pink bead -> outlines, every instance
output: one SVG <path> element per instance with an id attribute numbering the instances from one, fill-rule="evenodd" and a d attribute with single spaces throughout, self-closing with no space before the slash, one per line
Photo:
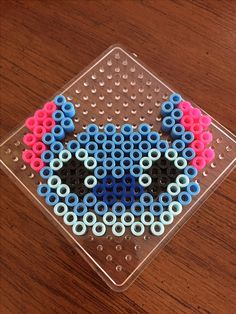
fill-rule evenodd
<path id="1" fill-rule="evenodd" d="M 208 145 L 212 142 L 213 138 L 212 133 L 208 131 L 207 131 L 203 132 L 203 133 L 199 135 L 199 140 L 203 142 L 206 147 Z"/>
<path id="2" fill-rule="evenodd" d="M 41 109 L 40 109 L 36 111 L 34 115 L 35 119 L 37 120 L 38 124 L 41 124 L 41 126 L 43 122 L 47 117 L 47 112 L 45 110 Z"/>
<path id="3" fill-rule="evenodd" d="M 36 126 L 33 131 L 33 134 L 37 137 L 35 138 L 41 139 L 44 134 L 46 133 L 46 129 L 42 126 L 38 125 L 40 126 Z"/>
<path id="4" fill-rule="evenodd" d="M 201 156 L 197 156 L 189 163 L 192 165 L 199 171 L 203 170 L 205 168 L 206 164 L 206 163 L 205 159 Z"/>
<path id="5" fill-rule="evenodd" d="M 42 156 L 41 155 L 46 149 L 46 145 L 44 143 L 40 142 L 36 142 L 33 146 L 32 148 L 34 153 L 38 156 Z"/>
<path id="6" fill-rule="evenodd" d="M 36 127 L 38 124 L 37 120 L 33 117 L 30 117 L 26 119 L 25 124 L 28 129 L 32 131 L 33 131 L 34 127 Z"/>
<path id="7" fill-rule="evenodd" d="M 190 147 L 194 150 L 197 155 L 201 153 L 204 149 L 205 147 L 203 142 L 199 140 L 194 140 L 190 145 Z"/>
<path id="8" fill-rule="evenodd" d="M 51 130 L 56 124 L 54 120 L 51 118 L 50 117 L 46 118 L 43 122 L 43 126 L 46 130 L 46 132 L 50 132 Z"/>
<path id="9" fill-rule="evenodd" d="M 30 164 L 31 168 L 35 171 L 38 172 L 44 167 L 44 161 L 43 163 L 42 159 L 38 158 L 33 158 Z"/>
<path id="10" fill-rule="evenodd" d="M 203 132 L 203 128 L 202 125 L 198 124 L 200 123 L 195 123 L 190 127 L 190 131 L 194 134 L 195 138 L 198 138 L 201 133 Z"/>
<path id="11" fill-rule="evenodd" d="M 212 120 L 209 116 L 205 115 L 204 115 L 200 117 L 199 122 L 203 127 L 205 129 L 207 129 L 210 125 L 212 121 Z"/>
<path id="12" fill-rule="evenodd" d="M 43 107 L 48 116 L 51 117 L 52 113 L 56 110 L 56 104 L 55 106 L 54 102 L 48 102 L 44 104 L 44 107 Z"/>
<path id="13" fill-rule="evenodd" d="M 188 115 L 185 115 L 181 118 L 180 123 L 184 126 L 185 130 L 189 130 L 192 125 L 193 125 L 194 121 L 192 116 Z"/>
<path id="14" fill-rule="evenodd" d="M 206 148 L 201 154 L 201 156 L 205 159 L 206 163 L 208 163 L 212 161 L 215 157 L 215 153 L 213 149 L 209 148 Z"/>
<path id="15" fill-rule="evenodd" d="M 181 101 L 179 105 L 178 106 L 179 110 L 180 108 L 185 116 L 186 113 L 187 115 L 189 111 L 192 107 L 190 103 L 185 101 Z"/>
<path id="16" fill-rule="evenodd" d="M 189 115 L 193 117 L 194 121 L 194 122 L 198 122 L 200 117 L 201 117 L 201 110 L 197 108 L 191 108 L 189 111 Z"/>
<path id="17" fill-rule="evenodd" d="M 24 135 L 23 139 L 23 143 L 30 147 L 32 147 L 37 140 L 36 136 L 35 135 L 31 133 L 26 133 L 28 134 Z"/>
<path id="18" fill-rule="evenodd" d="M 22 153 L 22 158 L 26 163 L 30 164 L 33 158 L 35 158 L 35 153 L 31 150 L 24 150 Z"/>

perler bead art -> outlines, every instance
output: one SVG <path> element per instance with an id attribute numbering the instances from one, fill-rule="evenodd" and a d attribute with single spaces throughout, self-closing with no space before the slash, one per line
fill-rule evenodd
<path id="1" fill-rule="evenodd" d="M 0 145 L 1 161 L 3 167 L 14 179 L 27 195 L 31 196 L 39 205 L 44 214 L 52 221 L 112 289 L 119 291 L 126 289 L 138 275 L 151 258 L 163 247 L 204 201 L 218 184 L 235 167 L 235 137 L 196 105 L 187 100 L 184 96 L 173 91 L 139 61 L 136 56 L 125 51 L 122 47 L 114 46 L 109 49 L 89 67 L 30 116 L 21 127 L 14 132 Z"/>
<path id="2" fill-rule="evenodd" d="M 44 198 L 47 205 L 51 206 L 56 216 L 63 216 L 64 223 L 72 228 L 72 232 L 77 236 L 84 236 L 89 228 L 96 237 L 104 236 L 109 228 L 116 237 L 123 236 L 128 228 L 134 236 L 139 237 L 143 235 L 146 229 L 154 236 L 161 236 L 165 231 L 165 226 L 172 224 L 176 216 L 180 215 L 186 206 L 199 194 L 201 189 L 200 184 L 194 181 L 195 176 L 214 160 L 215 154 L 213 149 L 209 147 L 213 139 L 212 133 L 208 130 L 211 124 L 211 118 L 184 100 L 179 94 L 173 93 L 161 106 L 162 123 L 161 128 L 163 133 L 170 136 L 170 141 L 162 139 L 156 129 L 147 123 L 139 123 L 136 132 L 131 124 L 124 123 L 119 132 L 113 123 L 106 123 L 102 131 L 97 124 L 88 124 L 83 132 L 76 134 L 76 139 L 70 140 L 65 144 L 63 141 L 68 134 L 74 133 L 75 127 L 73 119 L 76 113 L 75 106 L 62 95 L 56 96 L 52 102 L 46 103 L 42 109 L 36 111 L 33 117 L 28 118 L 25 123 L 30 132 L 23 136 L 23 141 L 28 147 L 22 153 L 22 158 L 34 171 L 39 172 L 42 180 L 37 189 L 38 195 Z"/>

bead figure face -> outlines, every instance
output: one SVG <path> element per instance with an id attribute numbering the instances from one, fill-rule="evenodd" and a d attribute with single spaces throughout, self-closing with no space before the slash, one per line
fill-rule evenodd
<path id="1" fill-rule="evenodd" d="M 182 100 L 181 96 L 177 94 L 172 94 L 169 100 L 162 104 L 162 131 L 171 136 L 171 141 L 161 139 L 159 133 L 152 129 L 150 125 L 144 123 L 139 125 L 136 132 L 130 124 L 124 124 L 118 133 L 114 124 L 106 124 L 101 132 L 96 124 L 89 124 L 84 132 L 77 134 L 76 138 L 64 144 L 64 138 L 75 130 L 73 119 L 75 112 L 74 105 L 66 100 L 63 95 L 56 96 L 55 101 L 45 104 L 43 110 L 37 110 L 34 116 L 26 120 L 26 125 L 31 132 L 25 135 L 23 141 L 29 148 L 23 152 L 22 157 L 25 162 L 30 164 L 34 171 L 39 172 L 45 183 L 38 185 L 38 194 L 45 198 L 45 202 L 52 207 L 55 215 L 62 216 L 65 224 L 71 226 L 75 235 L 84 236 L 90 227 L 95 236 L 104 236 L 108 228 L 112 229 L 113 234 L 118 237 L 124 235 L 128 228 L 134 236 L 141 236 L 147 227 L 153 236 L 160 236 L 164 233 L 165 229 L 184 209 L 200 191 L 200 186 L 194 179 L 199 171 L 203 170 L 206 165 L 214 159 L 214 151 L 207 147 L 212 140 L 212 134 L 207 130 L 212 120 L 207 116 L 203 115 L 198 108 L 192 108 L 191 104 Z"/>

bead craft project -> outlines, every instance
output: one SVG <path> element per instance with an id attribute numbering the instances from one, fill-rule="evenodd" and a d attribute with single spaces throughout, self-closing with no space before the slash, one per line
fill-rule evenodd
<path id="1" fill-rule="evenodd" d="M 112 289 L 119 291 L 126 289 L 142 270 L 144 266 L 165 244 L 193 213 L 225 175 L 229 173 L 235 165 L 235 137 L 198 107 L 165 85 L 132 55 L 125 51 L 122 47 L 114 46 L 107 51 L 84 72 L 28 118 L 22 127 L 1 144 L 1 163 L 16 179 L 25 192 L 37 202 L 44 213 L 57 224 L 59 229 L 81 253 Z"/>

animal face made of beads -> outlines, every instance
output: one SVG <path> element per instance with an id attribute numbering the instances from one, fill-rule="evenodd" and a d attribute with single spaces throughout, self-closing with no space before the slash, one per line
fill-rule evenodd
<path id="1" fill-rule="evenodd" d="M 166 226 L 172 224 L 176 216 L 180 215 L 184 210 L 200 192 L 200 185 L 194 180 L 199 171 L 203 171 L 206 165 L 214 159 L 214 152 L 209 146 L 212 141 L 212 135 L 208 130 L 211 123 L 211 119 L 189 103 L 183 100 L 179 94 L 172 94 L 168 101 L 164 102 L 161 107 L 162 123 L 161 132 L 157 132 L 148 124 L 144 123 L 139 125 L 136 132 L 131 124 L 123 124 L 119 133 L 114 124 L 105 124 L 102 130 L 95 124 L 89 124 L 84 132 L 76 134 L 76 139 L 67 141 L 69 136 L 74 134 L 75 128 L 73 119 L 76 111 L 74 105 L 66 100 L 63 95 L 59 95 L 51 102 L 46 103 L 42 109 L 36 111 L 34 115 L 26 120 L 26 125 L 30 132 L 24 136 L 23 141 L 27 147 L 22 154 L 23 161 L 29 164 L 35 172 L 39 172 L 43 182 L 38 185 L 37 191 L 40 196 L 44 197 L 47 205 L 52 207 L 55 215 L 63 217 L 64 224 L 72 227 L 73 233 L 78 236 L 84 236 L 90 227 L 95 236 L 104 236 L 109 227 L 112 231 L 113 235 L 118 237 L 123 236 L 126 232 L 130 232 L 135 236 L 141 236 L 147 228 L 152 236 L 162 236 Z M 160 133 L 166 136 L 161 138 Z"/>

